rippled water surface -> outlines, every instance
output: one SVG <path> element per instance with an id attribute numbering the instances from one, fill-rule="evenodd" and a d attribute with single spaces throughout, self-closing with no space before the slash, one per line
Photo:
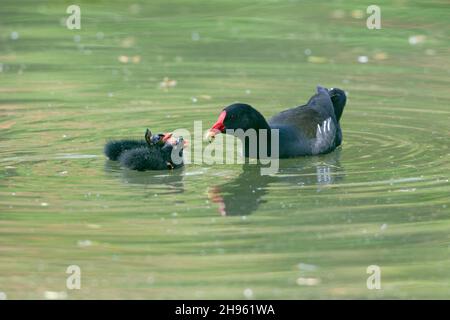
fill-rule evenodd
<path id="1" fill-rule="evenodd" d="M 0 293 L 9 299 L 36 298 L 356 298 L 448 298 L 450 294 L 450 180 L 449 6 L 446 1 L 382 1 L 382 30 L 368 30 L 365 26 L 366 4 L 359 1 L 208 1 L 153 1 L 149 2 L 79 1 L 82 12 L 82 30 L 68 30 L 64 27 L 65 5 L 43 1 L 6 1 L 1 1 L 0 18 Z M 277 174 L 262 177 L 256 165 L 190 165 L 179 171 L 142 173 L 127 171 L 102 156 L 102 147 L 107 138 L 140 137 L 148 126 L 156 132 L 184 128 L 192 130 L 194 121 L 202 120 L 205 128 L 213 123 L 222 107 L 237 100 L 250 103 L 268 117 L 286 108 L 304 103 L 314 92 L 316 84 L 346 89 L 349 99 L 341 123 L 344 134 L 343 146 L 329 155 L 283 160 Z M 77 264 L 82 270 L 81 290 L 66 289 L 66 267 Z M 366 268 L 374 264 L 381 268 L 381 290 L 368 290 Z M 358 63 L 358 57 L 367 57 L 368 63 Z"/>

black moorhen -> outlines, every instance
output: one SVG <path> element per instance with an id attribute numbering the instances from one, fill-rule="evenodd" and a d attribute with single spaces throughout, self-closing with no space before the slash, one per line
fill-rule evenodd
<path id="1" fill-rule="evenodd" d="M 269 130 L 274 129 L 279 129 L 279 157 L 284 158 L 308 155 L 324 154 L 332 151 L 342 143 L 342 133 L 339 122 L 346 102 L 346 95 L 343 90 L 336 88 L 328 89 L 318 86 L 316 94 L 310 98 L 307 104 L 280 112 L 267 121 L 258 111 L 248 104 L 238 103 L 233 104 L 223 109 L 217 121 L 208 132 L 207 136 L 210 141 L 219 133 L 226 133 L 227 129 L 235 130 L 240 129 L 244 130 L 253 129 L 257 131 L 261 129 Z M 248 139 L 244 140 L 245 156 L 249 157 Z M 268 151 L 270 155 L 270 134 L 268 134 Z"/>
<path id="2" fill-rule="evenodd" d="M 117 140 L 109 141 L 105 146 L 104 151 L 106 156 L 111 160 L 119 160 L 120 164 L 125 167 L 134 170 L 142 171 L 149 170 L 154 170 L 175 169 L 183 166 L 182 158 L 183 154 L 184 141 L 182 137 L 176 139 L 172 138 L 172 134 L 162 134 L 152 135 L 151 131 L 147 129 L 145 136 L 145 140 Z M 174 153 L 178 159 L 173 159 L 172 156 Z"/>

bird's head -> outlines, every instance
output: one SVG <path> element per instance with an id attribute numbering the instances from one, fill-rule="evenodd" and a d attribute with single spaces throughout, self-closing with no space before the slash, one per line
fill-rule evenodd
<path id="1" fill-rule="evenodd" d="M 217 134 L 226 132 L 226 130 L 236 130 L 241 129 L 244 131 L 251 129 L 267 129 L 268 127 L 267 123 L 263 116 L 255 109 L 251 106 L 247 104 L 241 103 L 235 103 L 223 109 L 219 115 L 218 119 L 214 125 L 210 128 L 207 134 L 207 139 L 211 142 Z"/>

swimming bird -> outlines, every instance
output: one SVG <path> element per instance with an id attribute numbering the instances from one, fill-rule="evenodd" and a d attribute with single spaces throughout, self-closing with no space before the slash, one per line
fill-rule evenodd
<path id="1" fill-rule="evenodd" d="M 142 171 L 149 170 L 154 170 L 175 169 L 183 166 L 183 148 L 185 143 L 183 138 L 174 139 L 171 133 L 165 134 L 159 134 L 153 135 L 149 129 L 147 129 L 143 140 L 113 140 L 108 142 L 105 146 L 104 151 L 106 156 L 111 160 L 118 160 L 122 166 L 134 170 Z"/>
<path id="2" fill-rule="evenodd" d="M 340 125 L 340 121 L 347 99 L 344 91 L 337 88 L 327 89 L 317 85 L 317 91 L 306 104 L 280 112 L 267 121 L 262 114 L 250 105 L 242 103 L 235 103 L 223 109 L 216 122 L 206 134 L 210 142 L 220 133 L 227 133 L 232 134 L 244 140 L 244 153 L 246 157 L 258 157 L 261 146 L 261 135 L 256 135 L 257 151 L 256 155 L 249 152 L 250 148 L 250 140 L 246 137 L 235 133 L 240 129 L 246 131 L 253 128 L 257 133 L 263 130 L 271 133 L 273 129 L 277 129 L 279 134 L 279 158 L 324 154 L 332 151 L 342 143 L 342 131 Z M 267 135 L 267 145 L 269 156 L 271 149 L 271 134 Z"/>

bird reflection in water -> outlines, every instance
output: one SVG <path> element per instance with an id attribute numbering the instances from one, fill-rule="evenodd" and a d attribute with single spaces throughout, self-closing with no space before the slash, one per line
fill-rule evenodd
<path id="1" fill-rule="evenodd" d="M 243 167 L 243 172 L 236 178 L 224 184 L 213 186 L 208 189 L 208 197 L 211 202 L 218 204 L 219 213 L 223 216 L 230 215 L 248 215 L 255 211 L 261 203 L 267 202 L 264 198 L 268 191 L 268 186 L 272 183 L 279 183 L 296 186 L 301 185 L 317 185 L 318 190 L 324 186 L 337 183 L 344 179 L 345 173 L 339 161 L 340 157 L 340 148 L 334 152 L 324 155 L 312 157 L 286 159 L 280 160 L 280 168 L 278 173 L 274 175 L 261 175 L 261 169 L 259 165 L 245 164 Z"/>
<path id="2" fill-rule="evenodd" d="M 163 170 L 155 171 L 139 171 L 122 169 L 118 163 L 114 161 L 107 160 L 105 163 L 105 172 L 115 176 L 119 176 L 123 183 L 134 185 L 144 185 L 152 194 L 156 193 L 160 195 L 171 194 L 177 194 L 185 192 L 183 180 L 184 174 L 184 168 L 167 171 Z"/>

